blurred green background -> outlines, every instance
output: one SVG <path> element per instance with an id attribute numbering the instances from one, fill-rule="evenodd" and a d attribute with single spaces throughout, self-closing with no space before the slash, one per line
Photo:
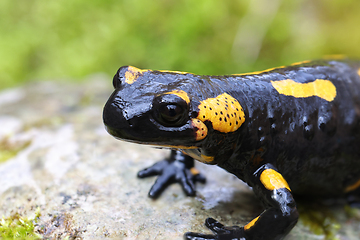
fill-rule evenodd
<path id="1" fill-rule="evenodd" d="M 121 65 L 132 65 L 143 68 L 187 71 L 202 74 L 226 74 L 253 71 L 333 54 L 344 54 L 355 58 L 360 56 L 360 0 L 354 0 L 216 0 L 46 0 L 1 0 L 0 5 L 0 88 L 13 86 L 31 80 L 46 79 L 44 80 L 63 79 L 80 80 L 91 73 L 102 72 L 113 75 Z"/>

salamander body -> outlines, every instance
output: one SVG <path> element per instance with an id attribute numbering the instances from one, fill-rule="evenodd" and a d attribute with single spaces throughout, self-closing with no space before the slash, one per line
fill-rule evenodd
<path id="1" fill-rule="evenodd" d="M 360 106 L 360 62 L 349 60 L 317 60 L 293 64 L 287 67 L 274 68 L 259 72 L 224 76 L 204 76 L 184 72 L 141 70 L 130 66 L 120 68 L 112 81 L 115 89 L 104 108 L 103 119 L 108 132 L 117 138 L 138 143 L 173 148 L 170 158 L 162 161 L 138 173 L 139 177 L 160 175 L 149 193 L 149 197 L 157 197 L 170 182 L 179 181 L 188 195 L 195 195 L 194 182 L 204 181 L 204 177 L 194 169 L 193 159 L 209 164 L 218 165 L 248 184 L 265 204 L 266 210 L 258 217 L 243 227 L 225 228 L 222 224 L 211 218 L 206 220 L 206 224 L 216 235 L 189 233 L 185 235 L 186 239 L 282 239 L 297 222 L 298 214 L 293 195 L 326 196 L 324 197 L 345 196 L 354 204 L 360 200 Z"/>

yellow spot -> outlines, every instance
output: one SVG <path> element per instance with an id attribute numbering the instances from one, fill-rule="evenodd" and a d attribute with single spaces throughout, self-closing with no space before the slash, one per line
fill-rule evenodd
<path id="1" fill-rule="evenodd" d="M 346 187 L 344 191 L 345 191 L 345 193 L 353 191 L 359 187 L 360 187 L 360 178 L 358 181 L 353 184 Z"/>
<path id="2" fill-rule="evenodd" d="M 203 154 L 202 155 L 200 151 L 191 149 L 183 149 L 182 152 L 189 156 L 190 156 L 195 159 L 203 163 L 208 164 L 212 164 L 214 161 L 214 157 L 212 156 L 208 156 Z"/>
<path id="3" fill-rule="evenodd" d="M 304 61 L 296 62 L 290 65 L 293 66 L 299 65 L 311 62 L 310 60 L 306 60 Z"/>
<path id="4" fill-rule="evenodd" d="M 187 104 L 190 103 L 190 100 L 187 93 L 185 91 L 181 90 L 173 90 L 173 91 L 165 93 L 166 94 L 172 94 L 176 95 L 184 100 Z"/>
<path id="5" fill-rule="evenodd" d="M 193 166 L 190 170 L 190 171 L 193 175 L 197 175 L 201 173 L 194 167 Z"/>
<path id="6" fill-rule="evenodd" d="M 322 98 L 328 101 L 333 101 L 336 96 L 336 88 L 333 83 L 329 80 L 317 79 L 315 81 L 307 83 L 299 83 L 294 81 L 290 79 L 275 81 L 271 81 L 273 87 L 281 94 L 288 96 L 292 96 L 298 98 L 304 98 L 308 97 L 315 96 Z"/>
<path id="7" fill-rule="evenodd" d="M 206 126 L 201 120 L 197 119 L 192 119 L 191 122 L 192 127 L 195 128 L 196 128 L 196 135 L 195 139 L 198 141 L 203 139 L 207 136 L 208 130 Z"/>
<path id="8" fill-rule="evenodd" d="M 290 191 L 291 191 L 289 186 L 288 184 L 281 174 L 276 171 L 272 169 L 267 169 L 263 171 L 260 176 L 260 180 L 265 187 L 267 189 L 272 191 L 273 190 L 282 188 L 286 188 Z"/>
<path id="9" fill-rule="evenodd" d="M 214 161 L 214 157 L 212 156 L 208 156 L 201 154 L 201 159 L 198 160 L 204 163 L 210 163 Z"/>
<path id="10" fill-rule="evenodd" d="M 244 226 L 244 230 L 248 230 L 249 229 L 256 223 L 260 216 L 257 217 L 250 222 L 246 225 Z"/>
<path id="11" fill-rule="evenodd" d="M 360 77 L 360 67 L 357 72 Z"/>
<path id="12" fill-rule="evenodd" d="M 247 73 L 235 74 L 231 74 L 235 76 L 251 75 L 259 74 L 272 71 L 273 70 L 284 68 L 286 67 L 284 66 L 280 66 L 280 67 L 265 69 L 267 70 L 258 71 Z"/>
<path id="13" fill-rule="evenodd" d="M 145 72 L 150 70 L 142 70 L 138 68 L 131 66 L 129 66 L 127 71 L 125 73 L 125 82 L 129 84 L 131 84 L 136 81 L 136 79 L 144 73 Z"/>
<path id="14" fill-rule="evenodd" d="M 227 93 L 225 93 L 220 95 L 215 98 L 209 98 L 205 100 L 200 102 L 199 109 L 199 113 L 197 118 L 204 122 L 204 121 L 208 120 L 212 123 L 213 129 L 224 133 L 233 132 L 237 130 L 241 126 L 245 120 L 245 114 L 243 109 L 238 101 Z"/>

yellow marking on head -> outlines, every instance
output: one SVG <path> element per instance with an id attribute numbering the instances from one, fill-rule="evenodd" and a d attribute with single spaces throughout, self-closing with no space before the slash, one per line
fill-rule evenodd
<path id="1" fill-rule="evenodd" d="M 296 62 L 290 65 L 293 66 L 299 65 L 311 62 L 310 60 L 306 60 L 304 61 Z"/>
<path id="2" fill-rule="evenodd" d="M 333 83 L 329 80 L 317 79 L 313 82 L 305 83 L 300 83 L 293 81 L 295 80 L 288 79 L 284 80 L 276 81 L 271 81 L 273 87 L 281 94 L 288 96 L 292 96 L 298 98 L 304 98 L 308 97 L 315 96 L 322 98 L 330 102 L 334 100 L 336 96 L 336 88 Z"/>
<path id="3" fill-rule="evenodd" d="M 260 216 L 257 217 L 250 222 L 246 225 L 244 226 L 244 230 L 248 230 L 249 229 L 256 223 Z"/>
<path id="4" fill-rule="evenodd" d="M 207 136 L 208 130 L 207 126 L 200 120 L 198 119 L 192 119 L 191 122 L 192 127 L 193 127 L 197 129 L 195 133 L 196 133 L 196 138 L 195 136 L 196 141 L 202 140 L 203 139 Z"/>
<path id="5" fill-rule="evenodd" d="M 288 184 L 281 174 L 276 171 L 272 169 L 266 169 L 261 173 L 260 178 L 260 180 L 265 187 L 267 189 L 272 191 L 273 190 L 282 188 L 286 188 L 290 191 L 291 191 L 289 186 Z"/>
<path id="6" fill-rule="evenodd" d="M 131 66 L 129 66 L 127 71 L 125 73 L 125 82 L 129 84 L 131 84 L 136 81 L 136 79 L 144 73 L 145 72 L 150 70 L 142 70 L 138 68 Z"/>
<path id="7" fill-rule="evenodd" d="M 188 104 L 190 103 L 190 100 L 187 93 L 185 91 L 181 90 L 173 90 L 173 91 L 165 93 L 166 94 L 172 94 L 176 95 L 181 98 Z"/>
<path id="8" fill-rule="evenodd" d="M 344 191 L 345 193 L 353 191 L 356 189 L 360 187 L 360 179 L 353 184 L 346 187 Z"/>
<path id="9" fill-rule="evenodd" d="M 226 133 L 235 131 L 242 125 L 245 120 L 245 114 L 243 109 L 238 101 L 227 93 L 225 93 L 220 95 L 215 98 L 209 98 L 204 100 L 200 102 L 199 109 L 199 113 L 197 118 L 204 122 L 207 120 L 211 122 L 214 129 L 221 132 Z"/>
<path id="10" fill-rule="evenodd" d="M 286 67 L 284 66 L 279 66 L 281 67 L 270 68 L 265 70 L 252 72 L 248 73 L 232 74 L 232 75 L 236 76 L 251 75 L 259 74 L 272 71 L 273 70 L 284 68 Z"/>

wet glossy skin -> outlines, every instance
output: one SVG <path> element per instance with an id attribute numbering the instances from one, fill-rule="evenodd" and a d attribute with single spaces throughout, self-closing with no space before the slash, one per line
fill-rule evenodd
<path id="1" fill-rule="evenodd" d="M 121 67 L 114 78 L 114 91 L 104 108 L 104 122 L 108 132 L 117 138 L 138 143 L 170 147 L 174 149 L 170 158 L 140 172 L 140 178 L 159 174 L 159 178 L 149 193 L 150 197 L 157 197 L 170 182 L 179 181 L 188 195 L 195 195 L 194 182 L 205 180 L 193 167 L 193 158 L 208 164 L 216 164 L 230 172 L 250 185 L 265 204 L 266 211 L 245 226 L 224 231 L 223 225 L 212 219 L 208 219 L 206 224 L 216 235 L 187 234 L 186 239 L 280 239 L 286 235 L 296 223 L 298 215 L 292 194 L 332 196 L 348 195 L 353 203 L 359 198 L 360 160 L 360 63 L 355 61 L 322 60 L 302 63 L 255 73 L 224 76 L 203 76 L 180 72 L 142 70 L 132 67 Z"/>

